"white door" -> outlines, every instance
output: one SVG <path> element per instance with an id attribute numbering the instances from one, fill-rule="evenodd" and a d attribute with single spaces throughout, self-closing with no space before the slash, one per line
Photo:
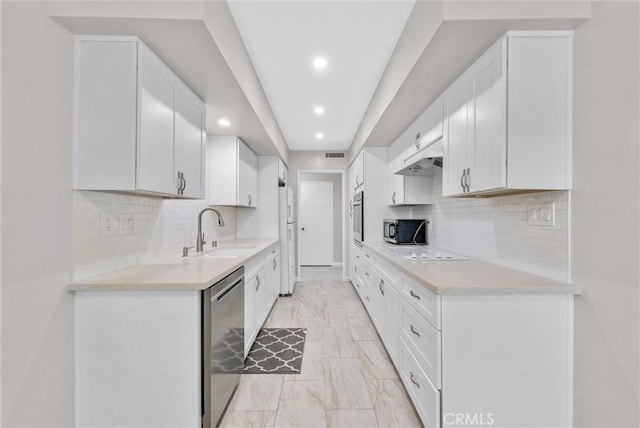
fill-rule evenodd
<path id="1" fill-rule="evenodd" d="M 300 265 L 332 265 L 333 259 L 333 182 L 301 182 L 300 192 L 299 234 L 300 256 Z"/>

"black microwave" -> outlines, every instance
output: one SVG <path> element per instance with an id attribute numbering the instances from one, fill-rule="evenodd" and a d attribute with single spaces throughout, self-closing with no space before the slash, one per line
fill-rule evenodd
<path id="1" fill-rule="evenodd" d="M 428 244 L 428 237 L 427 230 L 428 221 L 424 219 L 384 219 L 384 241 L 396 244 L 419 245 L 424 245 Z"/>

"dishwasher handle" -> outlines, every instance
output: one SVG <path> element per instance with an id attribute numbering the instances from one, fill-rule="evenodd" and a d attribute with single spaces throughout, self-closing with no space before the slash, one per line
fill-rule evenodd
<path id="1" fill-rule="evenodd" d="M 216 295 L 211 298 L 211 302 L 216 301 L 216 302 L 220 302 L 238 286 L 244 281 L 244 278 L 240 278 L 234 283 L 230 285 L 224 289 Z"/>

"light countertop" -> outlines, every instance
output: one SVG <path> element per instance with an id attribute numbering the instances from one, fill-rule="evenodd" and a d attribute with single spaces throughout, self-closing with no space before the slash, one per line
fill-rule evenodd
<path id="1" fill-rule="evenodd" d="M 220 249 L 233 249 L 238 255 L 231 257 L 208 257 L 207 254 L 213 254 L 214 250 L 209 250 L 199 254 L 194 253 L 189 257 L 178 257 L 162 261 L 156 264 L 140 265 L 86 279 L 73 282 L 69 287 L 70 291 L 142 290 L 204 290 L 245 264 L 250 259 L 276 243 L 277 239 L 269 240 L 239 240 L 220 243 Z"/>
<path id="2" fill-rule="evenodd" d="M 551 294 L 578 295 L 582 293 L 582 287 L 571 284 L 553 280 L 521 271 L 474 259 L 449 261 L 422 261 L 410 260 L 391 255 L 383 250 L 388 246 L 396 247 L 384 242 L 363 242 L 364 248 L 375 252 L 374 257 L 380 257 L 388 262 L 405 274 L 423 285 L 436 294 L 447 295 L 512 294 Z"/>

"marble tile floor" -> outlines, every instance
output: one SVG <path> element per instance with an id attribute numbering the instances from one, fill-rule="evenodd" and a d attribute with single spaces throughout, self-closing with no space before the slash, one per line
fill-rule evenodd
<path id="1" fill-rule="evenodd" d="M 336 280 L 341 281 L 343 278 L 343 270 L 342 266 L 300 266 L 300 276 L 301 280 L 305 281 L 312 280 Z"/>
<path id="2" fill-rule="evenodd" d="M 301 374 L 294 375 L 276 375 L 266 374 L 244 375 L 221 423 L 223 428 L 268 427 L 346 427 L 352 428 L 387 427 L 421 427 L 420 423 L 403 386 L 365 310 L 351 284 L 337 280 L 299 281 L 293 296 L 279 298 L 264 327 L 304 327 L 308 328 Z"/>

